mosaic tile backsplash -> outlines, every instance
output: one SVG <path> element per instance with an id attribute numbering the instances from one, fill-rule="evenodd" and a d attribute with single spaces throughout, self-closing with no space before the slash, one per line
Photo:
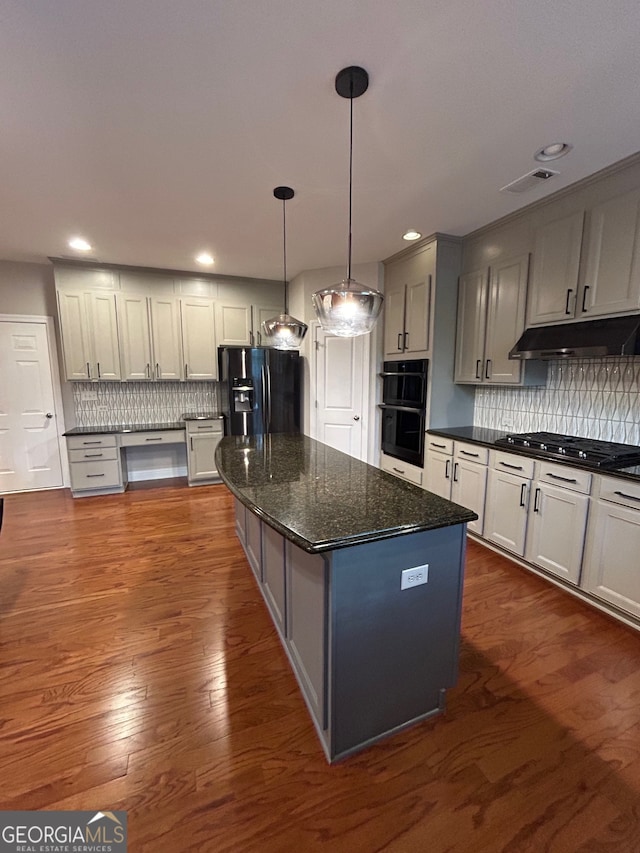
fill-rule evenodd
<path id="1" fill-rule="evenodd" d="M 623 358 L 575 359 L 549 362 L 546 387 L 517 388 L 481 387 L 476 389 L 474 423 L 478 426 L 516 432 L 546 431 L 603 440 L 640 445 L 640 357 Z"/>
<path id="2" fill-rule="evenodd" d="M 184 413 L 218 412 L 218 382 L 147 383 L 143 382 L 106 383 L 73 383 L 73 401 L 77 427 L 108 426 L 134 423 L 140 425 L 178 421 Z"/>

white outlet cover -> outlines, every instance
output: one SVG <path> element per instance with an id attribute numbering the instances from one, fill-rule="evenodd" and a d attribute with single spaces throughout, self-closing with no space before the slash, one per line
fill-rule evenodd
<path id="1" fill-rule="evenodd" d="M 429 564 L 404 569 L 401 574 L 401 590 L 406 590 L 428 583 L 428 574 Z"/>

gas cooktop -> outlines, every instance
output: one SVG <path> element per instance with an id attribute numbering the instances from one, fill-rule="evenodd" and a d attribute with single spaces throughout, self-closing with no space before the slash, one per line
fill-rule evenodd
<path id="1" fill-rule="evenodd" d="M 620 468 L 640 464 L 640 447 L 632 445 L 616 443 L 546 432 L 535 432 L 533 433 L 508 434 L 504 437 L 496 440 L 495 444 L 524 451 L 535 451 L 536 455 L 542 455 L 559 459 L 575 459 L 584 465 L 606 469 Z"/>

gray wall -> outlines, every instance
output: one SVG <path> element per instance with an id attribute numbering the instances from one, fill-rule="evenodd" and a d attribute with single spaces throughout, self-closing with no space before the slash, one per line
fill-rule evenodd
<path id="1" fill-rule="evenodd" d="M 56 317 L 56 300 L 54 279 L 52 266 L 32 263 L 23 263 L 7 261 L 0 261 L 0 314 L 17 314 Z"/>

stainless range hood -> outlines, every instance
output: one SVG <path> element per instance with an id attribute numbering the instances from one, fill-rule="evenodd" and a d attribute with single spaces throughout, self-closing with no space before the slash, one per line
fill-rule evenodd
<path id="1" fill-rule="evenodd" d="M 537 359 L 546 360 L 564 358 L 577 358 L 640 355 L 640 316 L 636 315 L 530 328 L 524 332 L 509 354 L 509 359 Z"/>

